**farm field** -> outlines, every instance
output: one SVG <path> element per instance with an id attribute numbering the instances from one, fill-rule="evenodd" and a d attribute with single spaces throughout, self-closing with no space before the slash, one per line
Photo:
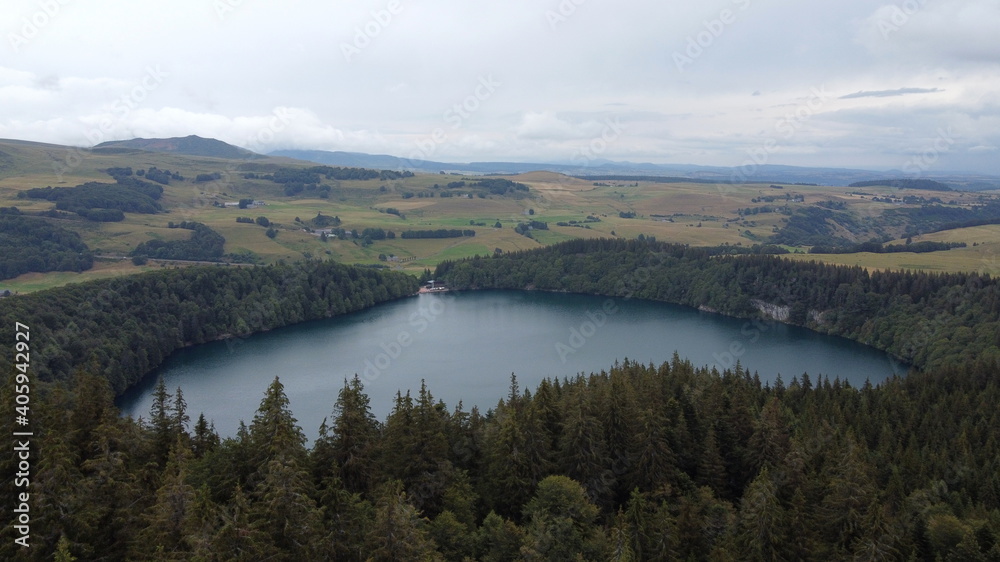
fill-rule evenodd
<path id="1" fill-rule="evenodd" d="M 550 172 L 536 172 L 507 176 L 468 176 L 421 174 L 393 179 L 329 180 L 325 198 L 312 194 L 285 195 L 283 186 L 260 177 L 277 169 L 306 170 L 315 164 L 273 157 L 234 160 L 132 150 L 93 151 L 15 141 L 0 141 L 0 207 L 15 207 L 30 215 L 52 209 L 50 201 L 18 198 L 20 191 L 44 186 L 69 187 L 86 182 L 113 182 L 105 169 L 128 166 L 138 170 L 154 167 L 180 174 L 185 178 L 165 185 L 160 203 L 166 211 L 155 214 L 126 213 L 122 222 L 94 222 L 71 216 L 50 220 L 78 233 L 99 259 L 93 270 L 83 273 L 29 274 L 0 282 L 0 289 L 24 292 L 101 276 L 126 274 L 161 265 L 134 266 L 126 257 L 138 245 L 149 240 L 185 240 L 192 232 L 168 225 L 190 220 L 207 225 L 225 238 L 225 254 L 253 255 L 260 264 L 306 259 L 330 259 L 351 264 L 381 265 L 418 274 L 443 260 L 530 249 L 575 238 L 651 236 L 663 241 L 700 246 L 765 244 L 800 210 L 820 205 L 851 215 L 854 231 L 839 230 L 836 234 L 862 242 L 877 236 L 902 239 L 902 229 L 881 219 L 887 211 L 903 208 L 900 197 L 947 198 L 946 205 L 968 209 L 995 195 L 990 193 L 940 192 L 882 187 L 851 188 L 806 185 L 678 183 L 651 181 L 593 181 Z M 784 245 L 792 259 L 813 260 L 878 269 L 910 269 L 934 271 L 996 271 L 1000 252 L 1000 225 L 956 229 L 913 237 L 913 241 L 965 242 L 968 247 L 920 254 L 808 254 L 808 245 Z M 475 237 L 401 239 L 403 230 L 474 230 Z M 331 236 L 322 241 L 311 221 L 318 215 L 338 218 L 347 239 Z M 474 188 L 475 181 L 504 179 L 529 189 L 500 195 Z M 365 240 L 360 234 L 366 229 L 392 231 L 394 238 Z M 546 223 L 547 229 L 530 229 L 530 238 L 514 230 L 533 221 Z M 267 227 L 235 220 L 265 217 L 276 235 L 269 238 Z M 242 198 L 263 202 L 260 206 L 242 209 L 232 206 Z M 220 175 L 217 181 L 195 182 L 198 173 Z"/>

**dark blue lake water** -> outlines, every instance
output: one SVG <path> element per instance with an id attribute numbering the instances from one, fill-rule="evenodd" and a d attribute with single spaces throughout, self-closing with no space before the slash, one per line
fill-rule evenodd
<path id="1" fill-rule="evenodd" d="M 181 386 L 193 421 L 203 411 L 223 436 L 234 435 L 241 418 L 249 424 L 269 383 L 279 375 L 289 398 L 291 408 L 311 441 L 324 417 L 328 417 L 345 379 L 360 374 L 376 416 L 385 420 L 397 391 L 417 393 L 423 379 L 434 396 L 453 408 L 461 400 L 467 412 L 474 404 L 484 412 L 507 394 L 511 372 L 517 375 L 521 388 L 533 389 L 544 377 L 564 377 L 606 369 L 625 358 L 645 363 L 669 361 L 675 350 L 698 366 L 732 367 L 736 360 L 770 382 L 780 373 L 786 384 L 803 373 L 839 377 L 859 386 L 867 379 L 874 384 L 907 370 L 883 352 L 846 340 L 776 323 L 751 322 L 664 303 L 537 292 L 493 291 L 419 295 L 337 318 L 302 324 L 242 339 L 211 343 L 180 351 L 169 358 L 165 365 L 117 400 L 124 414 L 148 417 L 152 389 L 161 374 L 170 392 Z"/>

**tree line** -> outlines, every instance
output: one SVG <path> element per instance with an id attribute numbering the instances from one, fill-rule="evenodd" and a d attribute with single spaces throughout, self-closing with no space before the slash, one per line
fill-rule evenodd
<path id="1" fill-rule="evenodd" d="M 8 279 L 30 272 L 70 271 L 81 272 L 90 269 L 93 265 L 94 256 L 79 234 L 56 225 L 44 219 L 24 217 L 11 213 L 0 213 L 0 279 Z"/>
<path id="2" fill-rule="evenodd" d="M 64 379 L 80 368 L 108 379 L 114 392 L 119 394 L 161 363 L 172 352 L 182 347 L 232 337 L 241 337 L 301 322 L 343 314 L 415 293 L 420 285 L 413 276 L 344 266 L 330 262 L 309 262 L 295 266 L 237 267 L 201 266 L 162 270 L 119 278 L 91 281 L 0 300 L 1 341 L 14 341 L 12 332 L 15 321 L 31 326 L 33 342 L 31 368 L 43 382 Z M 11 354 L 0 354 L 0 369 L 10 373 Z"/>
<path id="3" fill-rule="evenodd" d="M 433 275 L 453 288 L 508 289 L 527 288 L 640 298 L 711 309 L 729 315 L 752 318 L 762 314 L 754 301 L 775 304 L 786 313 L 783 321 L 824 333 L 848 338 L 886 351 L 917 367 L 936 367 L 960 362 L 968 354 L 1000 362 L 1000 286 L 994 278 L 976 273 L 870 272 L 862 268 L 794 261 L 767 254 L 727 255 L 731 248 L 698 248 L 645 240 L 596 239 L 567 241 L 541 249 L 440 263 Z"/>
<path id="4" fill-rule="evenodd" d="M 310 449 L 278 377 L 267 387 L 254 417 L 232 437 L 220 438 L 210 423 L 212 412 L 188 413 L 181 388 L 170 393 L 160 381 L 148 417 L 138 420 L 118 417 L 107 381 L 82 369 L 67 383 L 46 387 L 34 412 L 40 461 L 32 482 L 35 511 L 30 552 L 4 541 L 0 553 L 6 559 L 194 560 L 551 560 L 984 560 L 1000 557 L 1000 480 L 998 444 L 1000 386 L 995 365 L 980 361 L 856 388 L 845 382 L 806 375 L 768 386 L 740 366 L 721 372 L 695 367 L 677 357 L 656 367 L 626 360 L 598 373 L 543 381 L 533 390 L 522 390 L 512 376 L 509 394 L 489 410 L 450 408 L 425 388 L 398 394 L 392 411 L 383 422 L 373 416 L 360 378 L 347 379 Z M 7 454 L 0 470 L 16 470 Z"/>
<path id="5" fill-rule="evenodd" d="M 875 386 L 804 375 L 767 385 L 740 364 L 724 371 L 695 366 L 678 355 L 658 367 L 625 360 L 597 373 L 543 381 L 534 389 L 521 389 L 512 375 L 509 394 L 486 411 L 442 404 L 427 387 L 399 393 L 387 419 L 374 419 L 360 378 L 347 379 L 310 449 L 277 377 L 265 391 L 256 415 L 232 437 L 221 438 L 211 426 L 212 412 L 187 413 L 182 391 L 158 386 L 148 418 L 121 419 L 111 400 L 176 348 L 359 309 L 416 291 L 415 277 L 321 262 L 253 268 L 194 267 L 93 282 L 0 300 L 0 337 L 10 342 L 15 320 L 32 326 L 32 369 L 40 381 L 31 395 L 38 469 L 32 474 L 33 548 L 25 553 L 8 540 L 0 544 L 3 559 L 286 560 L 827 560 L 831 559 L 990 560 L 1000 557 L 1000 378 L 995 350 L 1000 298 L 994 280 L 975 274 L 870 273 L 866 270 L 665 244 L 648 239 L 571 241 L 538 250 L 443 263 L 433 275 L 454 287 L 562 290 L 705 305 L 730 314 L 755 316 L 759 300 L 787 307 L 790 321 L 891 348 L 908 332 L 918 370 Z M 13 408 L 13 385 L 2 385 L 0 402 Z M 0 471 L 16 472 L 14 455 L 0 456 Z M 0 354 L 0 367 L 11 373 L 10 357 Z M 16 497 L 8 479 L 3 496 Z"/>
<path id="6" fill-rule="evenodd" d="M 401 232 L 400 237 L 404 239 L 446 238 L 472 237 L 475 236 L 475 230 L 469 229 L 438 229 L 434 230 L 406 230 Z"/>
<path id="7" fill-rule="evenodd" d="M 919 178 L 897 178 L 895 179 L 887 179 L 863 181 L 851 183 L 848 187 L 860 187 L 883 186 L 893 187 L 901 189 L 917 189 L 941 191 L 954 191 L 948 184 L 934 180 Z"/>
<path id="8" fill-rule="evenodd" d="M 909 241 L 905 244 L 892 244 L 884 245 L 878 242 L 868 242 L 844 247 L 820 245 L 811 247 L 808 253 L 819 254 L 841 254 L 867 252 L 876 253 L 898 253 L 902 252 L 925 253 L 950 250 L 956 248 L 963 248 L 968 245 L 964 242 L 945 242 L 925 241 L 913 242 Z"/>
<path id="9" fill-rule="evenodd" d="M 18 192 L 17 197 L 21 199 L 41 199 L 55 202 L 55 209 L 74 212 L 86 218 L 99 221 L 119 221 L 124 219 L 124 212 L 151 214 L 161 212 L 162 208 L 158 202 L 164 190 L 161 186 L 126 175 L 117 175 L 115 184 L 96 182 L 89 182 L 72 187 L 56 187 L 34 188 Z"/>
<path id="10" fill-rule="evenodd" d="M 193 231 L 191 237 L 186 240 L 175 240 L 167 241 L 155 239 L 146 241 L 139 244 L 131 251 L 130 256 L 160 259 L 204 261 L 219 261 L 224 251 L 225 238 L 220 234 L 206 225 L 192 221 L 183 221 L 179 223 L 170 222 L 169 227 L 185 229 Z M 258 225 L 263 222 L 258 220 Z"/>

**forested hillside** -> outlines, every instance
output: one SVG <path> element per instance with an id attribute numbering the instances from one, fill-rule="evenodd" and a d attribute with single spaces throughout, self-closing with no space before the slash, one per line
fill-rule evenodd
<path id="1" fill-rule="evenodd" d="M 112 398 L 178 347 L 359 309 L 414 292 L 418 282 L 409 276 L 315 262 L 294 266 L 188 268 L 85 284 L 0 300 L 2 339 L 12 342 L 15 321 L 31 326 L 31 549 L 15 545 L 11 523 L 0 551 L 4 560 L 554 560 L 1000 560 L 1000 375 L 997 360 L 997 283 L 986 275 L 869 274 L 862 269 L 793 262 L 767 255 L 726 255 L 723 249 L 695 249 L 650 241 L 574 241 L 530 252 L 444 263 L 434 275 L 455 287 L 559 290 L 678 302 L 749 317 L 767 314 L 888 349 L 920 366 L 908 376 L 862 387 L 807 375 L 768 385 L 739 365 L 723 372 L 690 364 L 679 356 L 659 366 L 624 361 L 599 372 L 521 389 L 512 376 L 509 395 L 487 411 L 440 403 L 426 387 L 400 394 L 387 420 L 373 417 L 360 379 L 346 380 L 311 449 L 289 408 L 280 378 L 324 373 L 277 373 L 251 422 L 223 440 L 207 421 L 213 412 L 187 412 L 182 389 L 157 388 L 152 409 L 143 420 L 122 419 Z M 0 401 L 13 413 L 15 385 L 0 386 Z M 18 472 L 14 454 L 0 458 L 3 474 Z M 3 496 L 16 498 L 13 482 L 7 480 Z"/>
<path id="2" fill-rule="evenodd" d="M 259 267 L 190 267 L 77 284 L 0 301 L 0 341 L 13 342 L 15 321 L 30 326 L 33 342 L 32 373 L 44 381 L 68 380 L 80 368 L 109 380 L 114 392 L 119 394 L 161 363 L 168 354 L 182 347 L 230 337 L 243 336 L 309 320 L 324 318 L 370 307 L 375 304 L 416 293 L 418 286 L 416 279 L 407 275 L 345 266 L 330 262 L 307 262 L 302 264 Z M 9 373 L 12 356 L 0 354 L 0 368 Z"/>
<path id="3" fill-rule="evenodd" d="M 93 254 L 78 234 L 53 224 L 44 219 L 19 216 L 16 208 L 8 209 L 6 213 L 0 211 L 0 279 L 12 278 L 27 272 L 69 271 L 80 272 L 91 268 L 93 264 Z"/>
<path id="4" fill-rule="evenodd" d="M 218 261 L 223 255 L 224 250 L 225 238 L 203 223 L 183 221 L 178 224 L 170 223 L 169 228 L 179 228 L 193 231 L 191 237 L 187 240 L 175 240 L 171 241 L 151 240 L 139 244 L 130 254 L 134 256 L 149 258 L 206 261 Z"/>
<path id="5" fill-rule="evenodd" d="M 74 212 L 82 216 L 98 221 L 120 221 L 124 219 L 123 212 L 151 214 L 164 210 L 158 201 L 164 192 L 161 186 L 121 174 L 116 177 L 116 184 L 90 182 L 72 187 L 51 187 L 29 189 L 18 193 L 19 199 L 41 199 L 55 202 L 55 209 Z M 113 211 L 117 213 L 101 213 L 95 211 Z"/>
<path id="6" fill-rule="evenodd" d="M 359 379 L 346 382 L 314 447 L 308 450 L 278 378 L 269 386 L 251 423 L 234 438 L 220 440 L 201 415 L 192 424 L 180 390 L 171 393 L 161 385 L 147 420 L 121 419 L 111 405 L 111 391 L 102 378 L 78 372 L 71 388 L 51 388 L 34 410 L 42 459 L 31 484 L 35 513 L 31 551 L 4 540 L 0 554 L 5 559 L 47 560 L 68 553 L 86 560 L 586 560 L 996 560 L 1000 555 L 1000 465 L 998 450 L 1000 388 L 994 365 L 982 363 L 890 380 L 879 387 L 852 388 L 840 381 L 797 379 L 768 388 L 746 371 L 709 372 L 677 359 L 656 367 L 627 362 L 591 376 L 545 381 L 530 393 L 513 383 L 508 397 L 486 414 L 436 403 L 429 388 L 401 396 L 384 423 L 373 418 Z M 11 456 L 4 456 L 2 471 L 13 473 Z"/>
<path id="7" fill-rule="evenodd" d="M 573 240 L 538 250 L 440 264 L 433 275 L 454 288 L 538 289 L 648 299 L 704 308 L 739 317 L 760 317 L 762 306 L 781 315 L 783 321 L 825 333 L 846 337 L 885 350 L 918 367 L 939 367 L 962 362 L 973 356 L 1000 362 L 1000 286 L 995 279 L 975 273 L 945 274 L 902 272 L 867 272 L 864 268 L 797 262 L 770 255 L 724 255 L 722 249 L 694 248 L 645 240 Z"/>

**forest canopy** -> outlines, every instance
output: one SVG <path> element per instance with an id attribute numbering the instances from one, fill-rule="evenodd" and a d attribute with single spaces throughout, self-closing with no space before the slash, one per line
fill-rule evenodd
<path id="1" fill-rule="evenodd" d="M 376 420 L 360 378 L 346 380 L 310 448 L 278 378 L 268 386 L 251 421 L 224 439 L 211 427 L 212 412 L 187 412 L 182 390 L 157 385 L 148 418 L 121 418 L 111 399 L 180 347 L 353 311 L 414 293 L 419 283 L 410 275 L 317 262 L 254 268 L 193 267 L 92 282 L 0 300 L 0 335 L 11 342 L 16 321 L 32 326 L 32 419 L 39 469 L 32 474 L 33 542 L 27 553 L 8 540 L 0 545 L 2 559 L 221 560 L 702 560 L 1000 560 L 1000 371 L 998 361 L 1000 294 L 992 277 L 974 274 L 870 273 L 862 269 L 798 262 L 762 254 L 730 255 L 727 248 L 698 249 L 646 240 L 576 240 L 537 250 L 442 263 L 432 275 L 453 287 L 555 290 L 676 302 L 746 317 L 785 312 L 785 321 L 885 348 L 919 366 L 907 376 L 857 388 L 842 380 L 806 375 L 767 384 L 738 364 L 721 372 L 674 357 L 660 366 L 624 361 L 590 374 L 542 381 L 535 389 L 522 389 L 512 374 L 508 395 L 488 411 L 441 403 L 426 386 L 399 392 L 386 420 Z M 0 399 L 13 410 L 13 385 L 2 386 Z M 14 456 L 6 455 L 1 470 L 14 473 Z M 12 373 L 11 356 L 0 354 L 0 367 Z M 3 494 L 13 498 L 13 481 L 5 480 Z"/>
<path id="2" fill-rule="evenodd" d="M 44 219 L 0 213 L 0 279 L 12 278 L 30 272 L 68 271 L 79 272 L 92 268 L 94 256 L 78 234 L 54 224 Z"/>
<path id="3" fill-rule="evenodd" d="M 88 218 L 99 217 L 92 220 L 103 220 L 105 215 L 91 212 L 96 209 L 138 213 L 151 214 L 161 212 L 162 208 L 157 200 L 162 196 L 163 190 L 161 186 L 122 173 L 117 169 L 113 169 L 117 174 L 115 183 L 89 182 L 72 187 L 50 187 L 28 189 L 18 193 L 18 198 L 27 199 L 41 199 L 55 202 L 55 209 L 74 212 Z"/>
<path id="4" fill-rule="evenodd" d="M 433 276 L 458 289 L 536 289 L 639 298 L 705 308 L 733 316 L 751 318 L 761 316 L 760 303 L 769 303 L 782 313 L 784 322 L 859 341 L 888 352 L 917 367 L 937 367 L 963 361 L 969 355 L 1000 362 L 1000 284 L 991 277 L 975 273 L 869 272 L 862 268 L 790 260 L 767 254 L 725 255 L 729 248 L 696 248 L 647 240 L 618 240 L 599 239 L 569 241 L 540 249 L 439 264 Z"/>
<path id="5" fill-rule="evenodd" d="M 223 256 L 225 240 L 223 236 L 204 224 L 192 221 L 184 221 L 176 224 L 170 222 L 170 228 L 179 228 L 193 231 L 191 237 L 187 240 L 178 240 L 166 241 L 154 239 L 139 243 L 129 255 L 150 258 L 176 260 L 211 261 L 217 261 Z"/>

